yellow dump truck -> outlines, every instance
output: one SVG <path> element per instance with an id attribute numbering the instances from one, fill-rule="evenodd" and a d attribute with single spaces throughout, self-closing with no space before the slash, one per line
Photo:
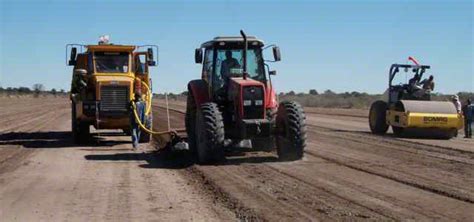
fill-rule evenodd
<path id="1" fill-rule="evenodd" d="M 377 134 L 385 134 L 390 126 L 396 136 L 410 136 L 408 137 L 419 136 L 449 139 L 456 135 L 458 130 L 463 127 L 463 119 L 462 115 L 458 113 L 453 103 L 446 101 L 432 101 L 430 91 L 422 88 L 417 85 L 417 81 L 421 80 L 422 76 L 430 67 L 426 65 L 393 64 L 390 69 L 388 89 L 385 94 L 387 101 L 379 100 L 374 102 L 371 106 L 369 114 L 369 123 L 372 133 Z M 409 83 L 392 84 L 395 78 L 400 69 L 406 70 L 404 72 L 412 71 L 415 75 Z"/>
<path id="2" fill-rule="evenodd" d="M 96 45 L 67 44 L 66 49 L 66 55 L 70 55 L 67 65 L 74 67 L 72 76 L 71 93 L 70 97 L 71 101 L 72 114 L 71 118 L 73 139 L 77 143 L 86 142 L 90 138 L 90 125 L 98 129 L 121 129 L 124 133 L 129 134 L 131 129 L 130 120 L 132 109 L 131 103 L 138 92 L 146 103 L 145 120 L 143 124 L 150 129 L 152 125 L 151 100 L 152 95 L 151 90 L 152 83 L 150 77 L 149 68 L 156 65 L 158 47 L 154 45 L 137 46 L 131 45 L 116 45 L 108 42 L 108 38 L 101 37 L 101 41 Z M 151 135 L 143 131 L 139 142 L 148 142 Z"/>

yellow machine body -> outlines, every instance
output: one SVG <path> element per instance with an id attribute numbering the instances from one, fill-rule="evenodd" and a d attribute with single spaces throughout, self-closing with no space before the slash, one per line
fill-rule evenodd
<path id="1" fill-rule="evenodd" d="M 87 113 L 84 108 L 93 106 L 92 101 L 96 101 L 99 106 L 106 98 L 115 102 L 121 95 L 128 105 L 134 98 L 134 84 L 137 80 L 141 81 L 143 89 L 142 94 L 143 99 L 147 104 L 147 116 L 150 112 L 149 106 L 152 98 L 151 91 L 147 86 L 151 86 L 150 78 L 147 64 L 143 73 L 137 74 L 137 57 L 141 55 L 147 57 L 146 52 L 136 52 L 137 46 L 123 45 L 103 44 L 105 45 L 89 45 L 85 47 L 87 51 L 78 55 L 74 69 L 83 69 L 88 70 L 88 74 L 84 78 L 88 86 L 79 92 L 77 98 L 72 98 L 76 107 L 76 119 L 81 122 L 86 122 L 98 129 L 126 129 L 130 128 L 130 113 L 124 113 L 117 115 L 104 115 L 100 113 L 94 115 L 90 109 Z M 114 53 L 128 53 L 128 64 L 125 72 L 112 72 L 102 73 L 97 70 L 95 56 L 95 52 Z M 103 95 L 103 89 L 110 89 L 108 95 Z M 124 91 L 113 91 L 114 88 L 127 89 Z"/>
<path id="2" fill-rule="evenodd" d="M 401 100 L 394 106 L 390 107 L 386 114 L 386 120 L 388 125 L 405 128 L 425 128 L 450 129 L 461 129 L 463 126 L 463 118 L 461 114 L 458 114 L 452 103 L 440 101 L 423 101 L 405 100 Z"/>

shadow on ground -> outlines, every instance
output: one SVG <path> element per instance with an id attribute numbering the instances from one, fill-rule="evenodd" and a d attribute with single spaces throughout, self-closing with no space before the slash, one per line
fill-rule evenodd
<path id="1" fill-rule="evenodd" d="M 149 152 L 132 152 L 108 154 L 93 154 L 85 155 L 85 160 L 98 161 L 147 161 L 143 164 L 138 167 L 154 169 L 185 169 L 197 163 L 191 152 L 187 151 L 174 151 L 170 149 L 162 149 L 164 150 Z M 249 163 L 254 164 L 270 162 L 279 162 L 278 158 L 268 153 L 259 153 L 259 156 L 247 156 L 241 153 L 246 151 L 238 151 L 234 150 L 231 152 L 226 152 L 226 158 L 211 165 L 237 165 Z"/>
<path id="2" fill-rule="evenodd" d="M 91 146 L 96 147 L 113 146 L 126 143 L 130 143 L 130 141 L 124 141 L 104 140 L 102 136 L 123 136 L 123 133 L 92 133 L 90 139 L 80 144 L 73 143 L 72 138 L 71 132 L 67 131 L 54 131 L 50 132 L 11 132 L 3 134 L 0 134 L 0 145 L 18 145 L 22 146 L 26 148 L 67 148 L 76 147 Z"/>
<path id="3" fill-rule="evenodd" d="M 396 135 L 392 133 L 388 133 L 383 135 L 376 135 L 370 132 L 365 131 L 351 130 L 331 129 L 331 131 L 335 132 L 350 133 L 354 133 L 368 135 L 385 137 L 390 138 L 399 138 L 416 139 L 443 140 L 447 140 L 450 138 L 447 133 L 447 132 L 444 131 L 430 130 L 423 129 L 425 130 L 413 129 L 408 129 L 404 132 L 399 135 Z"/>

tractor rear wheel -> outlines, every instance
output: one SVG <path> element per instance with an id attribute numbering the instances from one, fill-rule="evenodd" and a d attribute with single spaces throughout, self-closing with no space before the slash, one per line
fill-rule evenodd
<path id="1" fill-rule="evenodd" d="M 389 126 L 386 122 L 386 113 L 388 106 L 386 102 L 380 100 L 373 103 L 372 103 L 369 114 L 369 122 L 370 128 L 372 133 L 381 135 L 386 133 L 389 127 Z"/>
<path id="2" fill-rule="evenodd" d="M 196 146 L 197 156 L 198 162 L 204 164 L 213 162 L 222 159 L 224 155 L 223 149 L 224 147 L 224 140 L 225 136 L 223 119 L 221 113 L 218 108 L 217 104 L 211 102 L 209 103 L 205 103 L 201 105 L 196 117 L 196 126 L 195 130 L 196 134 Z"/>
<path id="3" fill-rule="evenodd" d="M 185 121 L 186 133 L 187 131 L 189 149 L 192 153 L 196 153 L 196 136 L 195 132 L 196 128 L 196 115 L 197 111 L 195 102 L 194 97 L 192 93 L 192 91 L 188 91 L 187 101 L 186 108 Z"/>
<path id="4" fill-rule="evenodd" d="M 293 102 L 287 102 L 289 101 L 280 103 L 277 113 L 276 120 L 276 141 L 277 153 L 280 160 L 285 161 L 289 161 L 298 160 L 302 158 L 304 149 L 306 146 L 306 130 L 305 115 L 303 109 L 299 103 Z"/>

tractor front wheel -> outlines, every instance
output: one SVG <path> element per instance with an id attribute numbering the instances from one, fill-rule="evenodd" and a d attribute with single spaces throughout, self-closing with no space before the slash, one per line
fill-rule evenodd
<path id="1" fill-rule="evenodd" d="M 197 157 L 199 163 L 204 164 L 210 163 L 222 159 L 224 155 L 224 151 L 223 150 L 225 134 L 224 133 L 224 126 L 223 119 L 221 113 L 218 108 L 217 104 L 211 102 L 202 104 L 199 109 L 196 116 L 196 126 L 195 133 Z"/>
<path id="2" fill-rule="evenodd" d="M 289 161 L 298 160 L 302 158 L 304 149 L 306 146 L 306 130 L 305 115 L 303 109 L 299 103 L 293 102 L 282 102 L 279 106 L 277 113 L 276 120 L 276 133 L 277 131 L 276 139 L 277 153 L 280 160 L 285 161 Z"/>

